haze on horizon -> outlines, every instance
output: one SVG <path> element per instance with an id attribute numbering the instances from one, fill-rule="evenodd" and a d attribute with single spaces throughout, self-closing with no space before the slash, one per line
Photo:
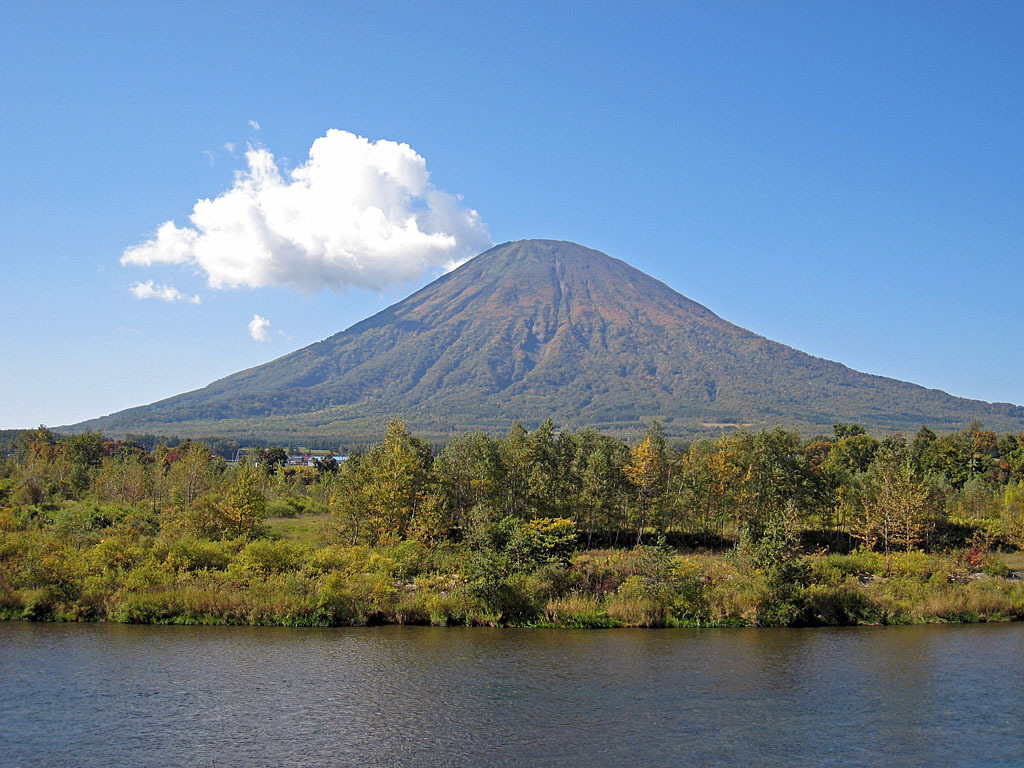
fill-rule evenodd
<path id="1" fill-rule="evenodd" d="M 596 5 L 584 19 L 571 5 L 526 5 L 509 12 L 456 3 L 425 9 L 408 4 L 395 14 L 312 3 L 244 15 L 230 9 L 25 7 L 0 33 L 4 104 L 3 231 L 4 376 L 0 378 L 0 428 L 70 423 L 182 393 L 337 333 L 495 243 L 537 236 L 575 241 L 625 260 L 730 321 L 769 338 L 850 367 L 977 399 L 1024 404 L 1024 361 L 1015 353 L 1024 258 L 1021 48 L 1024 12 L 1019 5 L 847 4 L 774 8 L 742 3 L 706 9 L 658 5 L 637 11 Z"/>

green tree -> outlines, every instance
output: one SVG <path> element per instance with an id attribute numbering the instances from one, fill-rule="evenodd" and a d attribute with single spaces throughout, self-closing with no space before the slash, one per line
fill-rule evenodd
<path id="1" fill-rule="evenodd" d="M 680 457 L 676 474 L 677 500 L 687 512 L 687 518 L 694 522 L 705 539 L 712 530 L 723 531 L 726 520 L 735 514 L 738 527 L 740 512 L 747 504 L 744 482 L 743 450 L 741 441 L 735 435 L 724 435 L 714 442 L 704 440 L 693 443 Z"/>
<path id="2" fill-rule="evenodd" d="M 758 612 L 759 623 L 767 625 L 789 625 L 800 618 L 800 590 L 806 581 L 807 567 L 799 553 L 799 537 L 797 533 L 796 512 L 791 503 L 784 509 L 775 508 L 770 511 L 763 527 L 753 524 L 744 528 L 737 546 L 741 559 L 746 561 L 764 575 L 767 591 L 766 597 Z"/>
<path id="3" fill-rule="evenodd" d="M 868 470 L 880 446 L 880 442 L 865 434 L 844 436 L 833 443 L 829 456 L 823 465 L 830 471 L 844 475 L 848 477 Z"/>
<path id="4" fill-rule="evenodd" d="M 88 431 L 70 436 L 59 442 L 64 456 L 70 464 L 70 473 L 68 479 L 72 493 L 79 495 L 88 489 L 95 474 L 97 474 L 102 463 L 105 453 L 104 443 L 102 435 L 97 432 Z"/>
<path id="5" fill-rule="evenodd" d="M 661 425 L 656 421 L 651 424 L 644 437 L 631 451 L 629 463 L 624 467 L 624 472 L 635 490 L 635 519 L 637 527 L 636 547 L 641 546 L 644 530 L 650 523 L 661 528 L 664 497 L 668 479 L 668 464 L 667 449 Z"/>
<path id="6" fill-rule="evenodd" d="M 527 443 L 527 494 L 526 513 L 529 518 L 546 517 L 558 512 L 562 500 L 567 495 L 561 486 L 562 482 L 559 445 L 555 435 L 554 423 L 549 419 L 528 435 Z"/>
<path id="7" fill-rule="evenodd" d="M 52 447 L 57 443 L 54 433 L 41 424 L 37 429 L 24 430 L 18 433 L 14 440 L 14 456 L 19 463 L 24 464 L 29 461 L 33 453 L 37 453 L 47 447 Z"/>
<path id="8" fill-rule="evenodd" d="M 630 457 L 629 449 L 622 442 L 600 434 L 593 430 L 586 430 L 576 435 L 575 471 L 579 478 L 579 512 L 586 530 L 587 547 L 591 546 L 595 530 L 607 534 L 614 530 L 616 543 L 620 532 L 626 524 L 625 513 L 629 483 L 623 470 Z"/>
<path id="9" fill-rule="evenodd" d="M 865 435 L 866 431 L 862 426 L 855 424 L 834 423 L 833 426 L 833 441 L 838 441 L 850 437 Z"/>
<path id="10" fill-rule="evenodd" d="M 929 485 L 915 476 L 908 451 L 884 451 L 865 475 L 853 524 L 853 534 L 869 546 L 880 546 L 887 553 L 893 548 L 910 549 L 919 545 L 928 533 L 929 522 L 927 504 L 929 497 Z"/>
<path id="11" fill-rule="evenodd" d="M 401 420 L 393 419 L 389 422 L 384 440 L 365 454 L 357 467 L 356 481 L 359 487 L 356 496 L 365 506 L 365 535 L 371 543 L 394 543 L 404 538 L 412 521 L 425 497 L 432 458 L 429 446 L 411 435 Z"/>
<path id="12" fill-rule="evenodd" d="M 287 461 L 288 456 L 283 448 L 275 446 L 269 446 L 259 451 L 259 463 L 266 473 L 271 474 L 279 467 L 284 465 Z"/>
<path id="13" fill-rule="evenodd" d="M 527 515 L 527 506 L 529 499 L 531 467 L 531 448 L 528 433 L 521 423 L 515 422 L 506 435 L 499 443 L 498 449 L 502 467 L 502 479 L 503 491 L 501 504 L 503 515 L 525 519 Z"/>
<path id="14" fill-rule="evenodd" d="M 244 462 L 238 465 L 231 481 L 226 490 L 221 508 L 224 533 L 231 537 L 251 537 L 258 532 L 266 511 L 266 501 L 260 472 L 251 462 Z"/>
<path id="15" fill-rule="evenodd" d="M 504 503 L 503 470 L 498 444 L 483 432 L 457 435 L 450 439 L 433 465 L 433 472 L 439 491 L 445 495 L 446 506 L 454 527 L 464 533 L 468 530 L 471 511 L 479 505 L 496 508 Z"/>
<path id="16" fill-rule="evenodd" d="M 180 454 L 178 459 L 171 464 L 168 472 L 172 499 L 181 509 L 187 509 L 212 488 L 214 478 L 213 471 L 214 466 L 209 449 L 201 443 L 193 442 L 188 444 L 184 452 Z"/>
<path id="17" fill-rule="evenodd" d="M 923 425 L 915 435 L 910 445 L 910 455 L 912 463 L 919 474 L 926 475 L 938 471 L 937 458 L 935 447 L 937 436 L 934 431 Z"/>
<path id="18" fill-rule="evenodd" d="M 815 492 L 817 479 L 810 470 L 801 448 L 799 434 L 788 432 L 780 427 L 769 430 L 764 430 L 744 438 L 746 471 L 744 486 L 743 504 L 740 508 L 743 514 L 743 523 L 762 526 L 771 510 L 784 508 L 790 504 L 798 511 L 808 509 L 808 500 Z"/>

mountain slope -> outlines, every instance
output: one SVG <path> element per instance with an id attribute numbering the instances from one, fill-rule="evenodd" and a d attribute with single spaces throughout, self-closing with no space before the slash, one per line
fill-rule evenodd
<path id="1" fill-rule="evenodd" d="M 316 436 L 353 440 L 374 435 L 388 416 L 399 414 L 415 429 L 436 436 L 474 428 L 504 430 L 516 418 L 532 424 L 548 418 L 569 427 L 593 426 L 630 434 L 657 417 L 672 435 L 694 434 L 718 423 L 824 428 L 839 420 L 881 429 L 912 431 L 925 422 L 934 428 L 958 428 L 976 418 L 999 430 L 1024 431 L 1024 407 L 963 399 L 901 381 L 861 373 L 834 362 L 816 358 L 737 327 L 651 277 L 605 254 L 564 241 L 526 240 L 497 246 L 396 304 L 334 336 L 263 365 L 234 374 L 195 391 L 77 425 L 117 433 L 259 436 L 276 440 Z"/>

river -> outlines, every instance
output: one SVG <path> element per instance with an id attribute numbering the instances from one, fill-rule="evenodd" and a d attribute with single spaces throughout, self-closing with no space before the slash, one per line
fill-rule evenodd
<path id="1" fill-rule="evenodd" d="M 766 766 L 1024 766 L 1024 624 L 816 629 L 643 630 L 540 630 L 398 627 L 319 629 L 227 627 L 161 627 L 0 622 L 0 766 L 25 766 Z"/>

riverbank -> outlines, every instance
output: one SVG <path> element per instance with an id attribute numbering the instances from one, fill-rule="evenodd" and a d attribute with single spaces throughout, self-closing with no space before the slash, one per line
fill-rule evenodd
<path id="1" fill-rule="evenodd" d="M 17 542 L 4 541 L 5 578 L 0 584 L 0 618 L 40 621 L 102 621 L 145 624 L 234 624 L 298 626 L 348 626 L 388 624 L 567 627 L 812 626 L 1010 621 L 1024 618 L 1024 555 L 968 552 L 948 554 L 855 552 L 850 554 L 816 554 L 793 557 L 785 579 L 738 553 L 680 552 L 654 547 L 582 551 L 565 560 L 524 569 L 466 547 L 446 545 L 427 547 L 408 541 L 393 547 L 316 547 L 294 540 L 137 542 L 133 546 L 108 538 L 72 556 L 23 539 Z"/>

